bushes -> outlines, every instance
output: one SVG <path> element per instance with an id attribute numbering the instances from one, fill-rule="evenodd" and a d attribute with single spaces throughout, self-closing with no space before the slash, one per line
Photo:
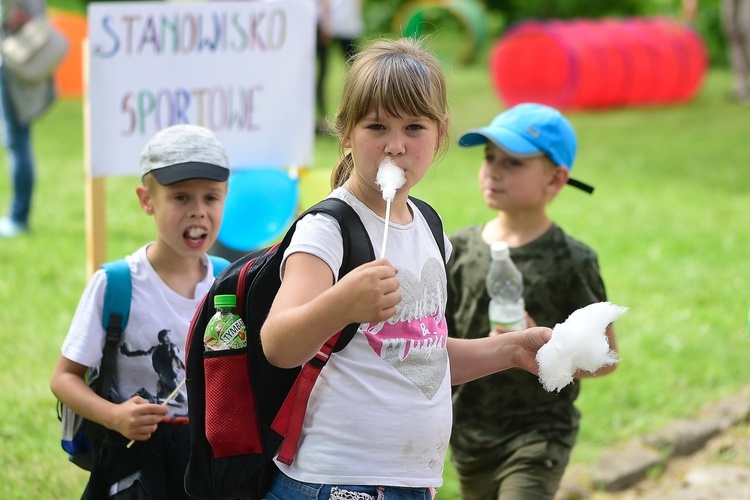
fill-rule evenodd
<path id="1" fill-rule="evenodd" d="M 548 19 L 552 18 L 567 19 L 582 17 L 589 18 L 643 16 L 666 16 L 681 20 L 682 0 L 528 0 L 481 0 L 493 17 L 501 17 L 500 30 L 489 35 L 493 39 L 512 23 L 527 19 Z M 699 11 L 694 27 L 703 38 L 708 50 L 712 66 L 726 66 L 725 44 L 720 21 L 720 0 L 699 0 Z M 380 0 L 365 2 L 367 29 L 370 34 L 390 32 L 392 19 L 400 7 L 413 0 Z M 447 0 L 434 0 L 435 4 Z"/>

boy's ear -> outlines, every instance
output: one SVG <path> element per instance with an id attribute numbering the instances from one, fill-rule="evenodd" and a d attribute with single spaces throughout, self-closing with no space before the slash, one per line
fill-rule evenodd
<path id="1" fill-rule="evenodd" d="M 551 194 L 555 195 L 564 187 L 565 187 L 568 181 L 570 175 L 570 171 L 566 167 L 562 166 L 556 166 L 552 177 L 550 180 L 549 186 L 552 191 Z"/>
<path id="2" fill-rule="evenodd" d="M 148 215 L 153 215 L 154 211 L 153 207 L 151 194 L 148 187 L 144 185 L 140 185 L 136 187 L 136 193 L 143 211 Z"/>

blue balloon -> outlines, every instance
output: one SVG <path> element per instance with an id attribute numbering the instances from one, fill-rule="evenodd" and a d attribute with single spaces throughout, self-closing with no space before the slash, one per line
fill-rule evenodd
<path id="1" fill-rule="evenodd" d="M 226 200 L 223 221 L 218 237 L 219 242 L 229 248 L 240 251 L 247 251 L 266 246 L 274 241 L 286 230 L 297 210 L 299 193 L 298 180 L 290 176 L 285 170 L 273 168 L 251 168 L 232 171 L 228 182 L 229 190 Z"/>

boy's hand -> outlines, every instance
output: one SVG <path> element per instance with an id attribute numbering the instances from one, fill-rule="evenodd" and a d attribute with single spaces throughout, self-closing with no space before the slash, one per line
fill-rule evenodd
<path id="1" fill-rule="evenodd" d="M 343 277 L 339 283 L 339 290 L 341 294 L 341 312 L 350 318 L 349 323 L 376 323 L 384 321 L 392 317 L 396 312 L 396 306 L 401 300 L 401 295 L 398 291 L 400 285 L 396 276 L 397 271 L 384 257 L 358 267 Z"/>
<path id="2" fill-rule="evenodd" d="M 168 413 L 167 407 L 157 404 L 150 403 L 138 395 L 116 406 L 113 429 L 120 433 L 125 437 L 131 440 L 142 441 L 149 439 L 152 434 L 156 431 L 158 424 L 162 421 L 162 417 Z"/>

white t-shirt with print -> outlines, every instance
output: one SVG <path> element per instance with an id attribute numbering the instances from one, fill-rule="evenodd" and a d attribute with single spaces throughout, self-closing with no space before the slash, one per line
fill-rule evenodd
<path id="1" fill-rule="evenodd" d="M 390 224 L 385 258 L 398 269 L 402 299 L 394 316 L 386 322 L 375 324 L 362 324 L 348 347 L 332 356 L 323 370 L 311 394 L 298 450 L 292 465 L 277 464 L 289 477 L 303 482 L 414 487 L 436 487 L 441 485 L 444 460 L 449 441 L 452 420 L 450 371 L 446 346 L 447 330 L 444 316 L 447 285 L 443 258 L 426 221 L 416 207 L 410 203 L 415 218 L 407 225 Z M 337 277 L 343 256 L 341 234 L 337 222 L 325 214 L 315 214 L 300 221 L 285 256 L 299 251 L 315 255 L 326 262 Z M 375 248 L 380 249 L 384 231 L 384 219 L 376 215 L 346 190 L 339 188 L 330 195 L 344 200 L 353 207 L 363 222 Z M 448 256 L 451 248 L 447 237 L 443 235 Z"/>
<path id="2" fill-rule="evenodd" d="M 137 394 L 150 402 L 161 404 L 184 378 L 184 351 L 189 324 L 200 301 L 209 290 L 214 280 L 211 260 L 204 256 L 204 263 L 207 267 L 206 277 L 196 287 L 193 300 L 183 297 L 167 286 L 152 267 L 146 255 L 147 244 L 127 257 L 132 281 L 132 298 L 129 319 L 121 339 L 116 358 L 112 392 L 114 402 L 122 402 Z M 102 326 L 102 313 L 106 280 L 105 272 L 99 269 L 89 282 L 80 300 L 62 348 L 62 356 L 88 367 L 92 377 L 96 377 L 100 366 L 106 334 Z M 183 388 L 168 404 L 170 416 L 187 416 L 186 388 Z"/>

